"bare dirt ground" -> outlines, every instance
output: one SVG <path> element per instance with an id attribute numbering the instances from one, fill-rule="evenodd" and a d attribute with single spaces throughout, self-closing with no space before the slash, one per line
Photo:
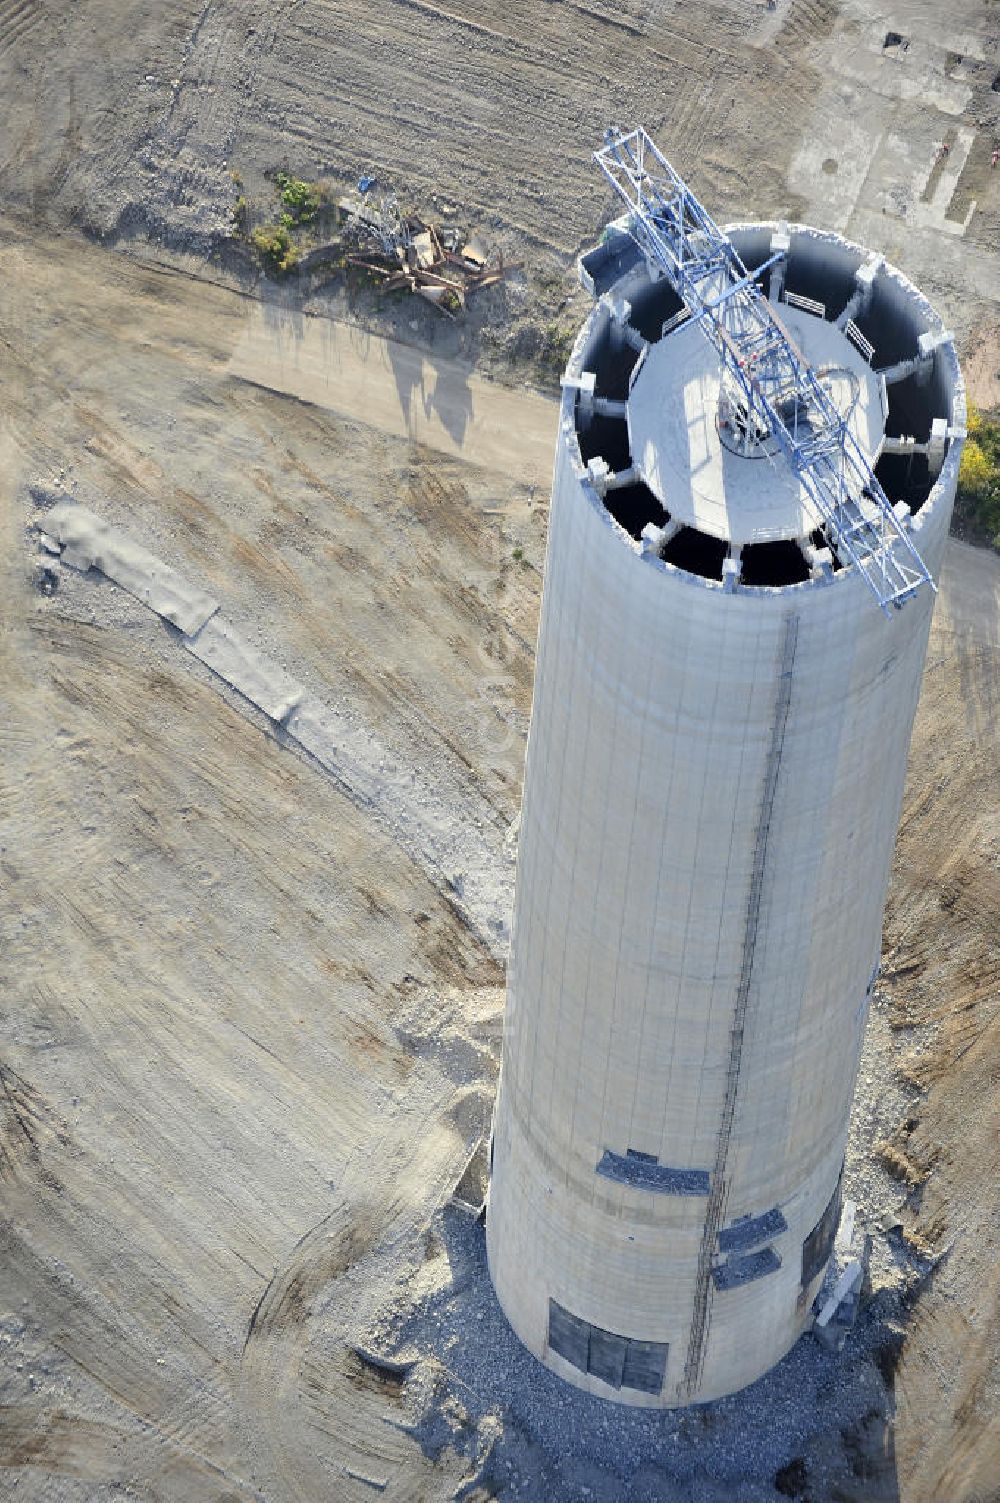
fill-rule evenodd
<path id="1" fill-rule="evenodd" d="M 544 541 L 544 505 L 527 479 L 453 457 L 448 423 L 422 448 L 392 431 L 406 407 L 390 363 L 373 417 L 397 400 L 388 432 L 337 413 L 337 383 L 323 383 L 324 406 L 280 394 L 312 365 L 287 361 L 285 315 L 272 319 L 274 391 L 262 388 L 258 305 L 236 294 L 60 237 L 43 252 L 12 233 L 3 248 L 24 297 L 4 321 L 4 830 L 3 1287 L 0 1470 L 25 1498 L 108 1498 L 122 1485 L 164 1498 L 311 1497 L 449 1497 L 468 1477 L 481 1496 L 574 1497 L 711 1497 L 712 1474 L 743 1498 L 774 1498 L 773 1477 L 803 1456 L 815 1497 L 986 1497 L 994 1472 L 994 1154 L 996 735 L 1000 570 L 994 558 L 954 544 L 933 639 L 887 930 L 887 992 L 870 1028 L 849 1170 L 868 1212 L 905 1199 L 871 1154 L 890 1135 L 927 1183 L 908 1194 L 901 1219 L 927 1257 L 879 1234 L 874 1311 L 843 1359 L 826 1358 L 808 1341 L 750 1399 L 653 1426 L 562 1394 L 508 1336 L 488 1290 L 478 1229 L 441 1210 L 489 1116 L 502 999 L 502 935 L 471 930 L 460 900 L 462 875 L 415 864 L 355 788 L 333 784 L 276 728 L 181 649 L 177 633 L 113 585 L 46 560 L 36 541 L 53 497 L 71 493 L 217 595 L 243 630 L 379 739 L 401 804 L 417 799 L 450 768 L 457 810 L 495 855 L 498 905 L 506 905 Z M 399 1371 L 368 1364 L 357 1348 L 401 1356 Z M 535 399 L 534 427 L 550 432 L 551 406 Z M 349 380 L 338 399 L 349 414 L 357 396 Z M 590 1455 L 568 1437 L 593 1435 Z M 237 374 L 253 351 L 253 381 Z"/>
<path id="2" fill-rule="evenodd" d="M 352 801 L 178 647 L 177 634 L 130 597 L 63 570 L 56 596 L 36 592 L 23 531 L 58 462 L 69 486 L 225 596 L 225 607 L 334 701 L 346 696 L 404 768 L 454 762 L 477 790 L 457 816 L 479 821 L 500 865 L 514 813 L 538 588 L 536 569 L 511 557 L 513 536 L 538 556 L 543 527 L 522 487 L 229 377 L 227 367 L 251 307 L 230 294 L 108 261 L 106 253 L 66 241 L 21 268 L 25 308 L 4 324 L 4 770 L 3 1465 L 26 1497 L 61 1477 L 64 1497 L 104 1496 L 129 1477 L 165 1497 L 318 1496 L 405 1455 L 403 1496 L 420 1495 L 421 1451 L 381 1421 L 381 1388 L 369 1395 L 360 1362 L 340 1375 L 315 1353 L 317 1394 L 345 1384 L 328 1457 L 295 1442 L 301 1392 L 285 1393 L 283 1340 L 341 1275 L 371 1300 L 365 1262 L 388 1244 L 394 1269 L 456 1182 L 488 1118 L 503 978 L 497 959 L 464 921 L 444 877 L 432 883 Z M 341 1278 L 336 1319 L 351 1323 Z"/>
<path id="3" fill-rule="evenodd" d="M 891 1026 L 897 1033 L 896 1070 L 918 1093 L 893 1139 L 928 1178 L 916 1196 L 915 1230 L 939 1248 L 951 1249 L 916 1308 L 897 1375 L 899 1412 L 897 1445 L 904 1497 L 990 1498 L 1000 1482 L 1000 1432 L 996 1419 L 1000 1394 L 1000 1283 L 992 1249 L 1000 1202 L 996 1147 L 1000 1138 L 997 1079 L 1000 1062 L 1000 958 L 995 931 L 1000 889 L 1000 806 L 997 799 L 1000 570 L 994 557 L 953 541 L 935 624 L 910 762 L 909 779 L 886 924 L 883 969 Z"/>
<path id="4" fill-rule="evenodd" d="M 5 0 L 0 7 L 0 189 L 7 212 L 25 216 L 37 231 L 72 223 L 108 240 L 195 254 L 250 280 L 254 274 L 246 250 L 234 239 L 233 206 L 243 192 L 254 220 L 275 215 L 275 197 L 266 175 L 281 167 L 340 189 L 371 168 L 427 215 L 451 209 L 523 272 L 480 296 L 458 326 L 412 300 L 380 309 L 362 298 L 360 313 L 416 340 L 487 363 L 499 371 L 553 373 L 560 340 L 580 312 L 571 261 L 599 230 L 612 201 L 596 184 L 590 154 L 609 122 L 646 124 L 718 216 L 802 219 L 844 231 L 901 263 L 967 341 L 1000 326 L 1000 172 L 989 165 L 1000 138 L 998 34 L 994 9 L 982 0 L 951 0 L 946 13 L 930 0 L 776 0 L 773 11 L 753 0 L 719 0 L 692 8 L 670 0 L 447 0 L 388 0 L 177 0 Z M 327 308 L 348 311 L 343 285 L 338 281 L 301 290 Z"/>
<path id="5" fill-rule="evenodd" d="M 393 815 L 458 819 L 495 869 L 496 912 L 508 902 L 543 555 L 551 405 L 527 393 L 503 393 L 516 434 L 508 461 L 475 362 L 515 381 L 556 325 L 576 319 L 570 260 L 607 211 L 587 158 L 607 119 L 646 121 L 723 217 L 781 213 L 834 225 L 896 256 L 959 328 L 984 392 L 997 380 L 999 173 L 988 166 L 1000 107 L 995 13 L 963 0 L 942 31 L 939 7 L 778 0 L 778 7 L 448 3 L 136 4 L 10 0 L 1 6 L 0 595 L 4 608 L 0 685 L 0 1032 L 0 1495 L 36 1500 L 424 1498 L 639 1499 L 988 1499 L 999 1491 L 996 1231 L 998 1212 L 997 716 L 1000 567 L 994 557 L 952 545 L 928 663 L 886 929 L 884 987 L 869 1030 L 848 1169 L 868 1214 L 899 1204 L 905 1235 L 878 1233 L 874 1306 L 839 1359 L 807 1343 L 746 1398 L 672 1421 L 640 1422 L 551 1385 L 508 1335 L 490 1296 L 477 1228 L 444 1205 L 489 1117 L 503 997 L 503 928 L 470 920 L 463 871 L 414 858 Z M 349 304 L 341 287 L 267 289 L 263 307 L 232 235 L 233 167 L 262 201 L 274 166 L 344 182 L 374 164 L 429 210 L 436 192 L 526 267 L 461 328 L 427 309 Z M 377 808 L 348 780 L 335 780 L 182 648 L 176 631 L 108 582 L 44 559 L 36 537 L 51 501 L 68 493 L 213 593 L 247 637 L 370 736 L 389 796 Z M 913 1184 L 893 1180 L 873 1150 L 889 1138 Z M 405 351 L 358 328 L 359 318 L 406 337 Z M 349 329 L 302 312 L 347 314 Z"/>

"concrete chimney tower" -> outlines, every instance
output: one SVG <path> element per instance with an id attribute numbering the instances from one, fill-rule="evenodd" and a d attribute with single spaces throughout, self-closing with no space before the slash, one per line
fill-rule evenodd
<path id="1" fill-rule="evenodd" d="M 578 336 L 564 378 L 523 804 L 501 1080 L 495 1116 L 486 1236 L 490 1271 L 503 1310 L 526 1347 L 565 1380 L 619 1403 L 668 1407 L 714 1399 L 750 1383 L 786 1354 L 806 1325 L 836 1234 L 849 1115 L 865 1021 L 879 962 L 882 917 L 939 567 L 949 527 L 965 418 L 964 390 L 952 340 L 923 296 L 898 271 L 837 235 L 798 226 L 744 223 L 721 234 L 642 131 L 616 138 L 597 158 L 630 207 L 579 266 L 596 303 Z"/>

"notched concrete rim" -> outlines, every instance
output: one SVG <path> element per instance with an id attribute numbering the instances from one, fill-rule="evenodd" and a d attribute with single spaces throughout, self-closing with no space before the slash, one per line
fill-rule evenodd
<path id="1" fill-rule="evenodd" d="M 612 516 L 590 481 L 581 454 L 575 420 L 576 388 L 564 384 L 560 403 L 559 420 L 560 440 L 568 438 L 574 471 L 586 501 L 640 563 L 687 584 L 725 594 L 722 582 L 702 576 L 642 551 L 641 546 Z M 859 265 L 879 254 L 839 233 L 796 222 L 732 221 L 723 226 L 725 233 L 783 230 L 793 236 L 835 246 L 857 256 Z M 908 525 L 915 540 L 943 505 L 949 505 L 957 484 L 963 439 L 951 440 L 939 477 Z M 735 591 L 726 599 L 761 602 L 787 599 L 806 591 L 826 590 L 849 583 L 859 589 L 863 584 L 853 563 L 826 579 L 812 579 L 780 586 L 756 586 Z M 913 308 L 935 332 L 947 332 L 943 319 L 923 292 L 895 264 L 883 257 L 880 274 L 894 281 Z M 966 388 L 953 336 L 938 347 L 947 368 L 951 398 L 951 425 L 964 431 L 967 421 Z M 578 377 L 583 372 L 583 352 L 601 311 L 601 300 L 597 299 L 577 334 L 563 375 L 568 378 Z M 611 223 L 625 229 L 626 216 Z"/>

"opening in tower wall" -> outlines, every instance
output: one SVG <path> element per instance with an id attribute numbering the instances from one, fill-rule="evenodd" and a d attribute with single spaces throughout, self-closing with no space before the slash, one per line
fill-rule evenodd
<path id="1" fill-rule="evenodd" d="M 775 542 L 748 545 L 743 548 L 741 559 L 742 566 L 741 579 L 742 584 L 749 587 L 776 587 L 803 582 L 809 578 L 809 569 L 799 546 L 794 540 L 783 540 Z"/>
<path id="2" fill-rule="evenodd" d="M 708 579 L 721 580 L 723 563 L 728 551 L 728 546 L 724 541 L 710 536 L 692 528 L 684 527 L 668 542 L 661 555 L 664 561 L 672 564 L 679 568 Z"/>
<path id="3" fill-rule="evenodd" d="M 623 341 L 620 347 L 616 349 L 614 344 L 610 339 L 595 372 L 596 379 L 595 388 L 596 395 L 615 400 L 623 400 L 627 397 L 630 377 L 638 359 L 638 351 Z"/>
<path id="4" fill-rule="evenodd" d="M 603 458 L 613 473 L 628 469 L 631 464 L 628 430 L 624 420 L 594 415 L 589 420 L 584 419 L 578 428 L 580 452 L 585 464 L 594 458 Z"/>
<path id="5" fill-rule="evenodd" d="M 640 539 L 643 528 L 650 523 L 662 527 L 667 519 L 667 513 L 661 502 L 644 483 L 640 482 L 629 486 L 609 490 L 604 501 L 606 508 L 619 524 L 636 540 Z"/>

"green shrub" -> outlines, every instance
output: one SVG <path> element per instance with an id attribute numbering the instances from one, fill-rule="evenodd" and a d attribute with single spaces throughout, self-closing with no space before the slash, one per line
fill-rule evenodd
<path id="1" fill-rule="evenodd" d="M 959 474 L 959 483 L 963 491 L 973 498 L 982 497 L 988 487 L 993 471 L 989 460 L 977 440 L 970 436 L 965 443 L 961 458 Z"/>
<path id="2" fill-rule="evenodd" d="M 296 178 L 285 172 L 278 172 L 275 177 L 282 201 L 293 222 L 304 224 L 309 223 L 316 217 L 320 207 L 322 194 L 317 186 Z"/>
<path id="3" fill-rule="evenodd" d="M 298 249 L 292 239 L 288 226 L 279 223 L 261 226 L 253 231 L 251 238 L 267 269 L 273 276 L 282 276 L 294 267 L 298 259 Z"/>
<path id="4" fill-rule="evenodd" d="M 564 369 L 572 348 L 574 336 L 573 331 L 560 328 L 557 324 L 550 324 L 543 331 L 539 353 L 541 363 L 549 369 L 560 372 Z"/>
<path id="5" fill-rule="evenodd" d="M 960 463 L 957 496 L 957 509 L 959 517 L 970 523 L 977 532 L 988 534 L 994 546 L 1000 548 L 1000 420 L 985 417 L 970 404 L 967 422 L 968 436 L 964 444 Z"/>

